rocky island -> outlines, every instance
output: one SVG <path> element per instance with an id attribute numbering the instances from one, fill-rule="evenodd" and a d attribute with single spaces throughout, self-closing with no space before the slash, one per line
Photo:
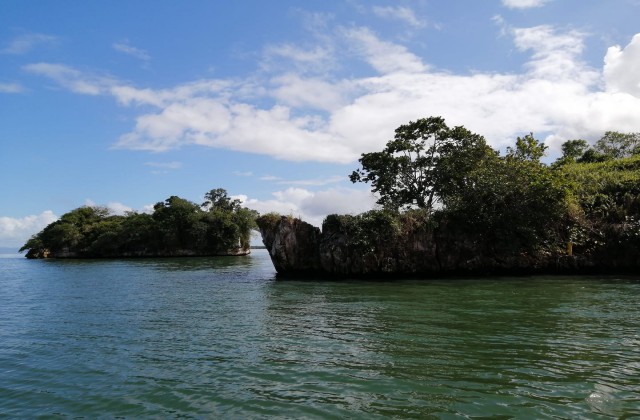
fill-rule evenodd
<path id="1" fill-rule="evenodd" d="M 245 255 L 250 254 L 250 234 L 255 225 L 256 212 L 242 207 L 240 201 L 229 197 L 224 189 L 214 189 L 205 194 L 205 202 L 200 205 L 176 196 L 171 196 L 163 202 L 156 203 L 152 214 L 132 212 L 122 215 L 111 215 L 106 207 L 84 206 L 67 213 L 35 235 L 21 248 L 20 252 L 27 251 L 26 258 L 106 258 Z"/>
<path id="2" fill-rule="evenodd" d="M 365 153 L 360 160 L 362 167 L 351 174 L 351 181 L 372 183 L 372 192 L 378 194 L 380 208 L 358 215 L 329 215 L 320 229 L 293 217 L 268 214 L 259 217 L 257 223 L 276 270 L 281 276 L 360 277 L 429 277 L 449 275 L 621 272 L 638 273 L 640 266 L 640 133 L 607 132 L 593 147 L 581 139 L 566 141 L 562 147 L 563 156 L 550 165 L 540 162 L 547 147 L 530 134 L 521 138 L 502 156 L 486 144 L 484 138 L 461 127 L 450 128 L 437 116 L 402 125 L 382 152 Z"/>

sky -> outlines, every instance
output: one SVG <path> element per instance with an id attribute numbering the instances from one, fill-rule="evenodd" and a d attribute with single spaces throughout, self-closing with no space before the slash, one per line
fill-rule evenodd
<path id="1" fill-rule="evenodd" d="M 319 226 L 327 213 L 359 213 L 375 207 L 375 198 L 366 184 L 352 184 L 348 179 L 362 153 L 381 150 L 399 125 L 431 116 L 443 116 L 450 126 L 461 125 L 485 137 L 494 148 L 502 150 L 528 132 L 549 146 L 548 161 L 555 159 L 563 140 L 581 138 L 594 142 L 607 131 L 639 132 L 640 122 L 640 0 L 277 0 L 200 1 L 144 0 L 111 2 L 94 0 L 2 0 L 0 6 L 0 247 L 20 247 L 29 237 L 66 212 L 84 205 L 105 205 L 117 215 L 129 210 L 146 211 L 173 194 L 200 203 L 208 190 L 220 188 L 262 213 L 273 211 L 298 217 Z"/>

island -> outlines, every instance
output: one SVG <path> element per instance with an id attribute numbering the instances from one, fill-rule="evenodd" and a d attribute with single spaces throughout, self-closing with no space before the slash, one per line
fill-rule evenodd
<path id="1" fill-rule="evenodd" d="M 592 146 L 583 139 L 568 140 L 562 146 L 562 156 L 550 165 L 540 161 L 548 147 L 530 134 L 518 138 L 503 156 L 488 145 L 483 137 L 462 127 L 449 128 L 441 117 L 430 117 L 400 126 L 382 151 L 362 154 L 360 167 L 350 175 L 351 182 L 369 182 L 378 198 L 379 208 L 357 215 L 328 215 L 320 229 L 296 218 L 272 213 L 260 216 L 257 221 L 265 245 L 279 275 L 283 277 L 416 277 L 423 278 L 459 275 L 562 273 L 638 273 L 640 266 L 640 133 L 607 132 Z"/>
<path id="2" fill-rule="evenodd" d="M 107 208 L 98 206 L 84 206 L 66 213 L 58 220 L 50 224 L 26 242 L 19 252 L 27 251 L 26 258 L 100 258 L 153 257 L 244 255 L 250 254 L 250 235 L 258 213 L 242 206 L 239 200 L 230 198 L 224 189 L 218 188 L 205 193 L 205 201 L 200 205 L 174 195 L 154 205 L 152 213 L 129 212 L 123 215 L 112 215 Z"/>

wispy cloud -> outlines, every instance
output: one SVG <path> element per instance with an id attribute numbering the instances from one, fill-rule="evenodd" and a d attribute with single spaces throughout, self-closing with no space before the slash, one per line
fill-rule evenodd
<path id="1" fill-rule="evenodd" d="M 148 52 L 142 49 L 135 47 L 130 44 L 128 40 L 112 44 L 112 48 L 117 51 L 136 58 L 145 61 L 150 61 L 151 57 Z"/>
<path id="2" fill-rule="evenodd" d="M 276 184 L 299 186 L 323 186 L 343 182 L 346 180 L 346 176 L 331 176 L 333 177 L 325 178 L 314 179 L 304 180 L 278 180 Z"/>
<path id="3" fill-rule="evenodd" d="M 541 7 L 552 0 L 502 0 L 502 4 L 506 7 L 514 9 L 521 9 Z"/>
<path id="4" fill-rule="evenodd" d="M 50 78 L 63 87 L 75 93 L 90 95 L 99 95 L 107 92 L 110 86 L 116 82 L 112 79 L 105 77 L 91 75 L 68 66 L 62 64 L 50 63 L 37 63 L 24 66 L 23 69 L 28 72 L 44 76 Z"/>
<path id="5" fill-rule="evenodd" d="M 54 36 L 40 33 L 28 33 L 19 36 L 10 41 L 4 48 L 0 49 L 0 53 L 5 54 L 20 55 L 28 53 L 38 46 L 41 45 L 50 45 L 55 44 L 58 40 L 58 38 Z"/>
<path id="6" fill-rule="evenodd" d="M 236 176 L 243 177 L 249 177 L 253 176 L 253 172 L 249 171 L 235 171 L 232 173 Z"/>
<path id="7" fill-rule="evenodd" d="M 0 83 L 0 93 L 20 93 L 25 91 L 24 87 L 21 84 L 17 83 Z"/>
<path id="8" fill-rule="evenodd" d="M 274 181 L 281 180 L 282 178 L 275 176 L 271 175 L 267 175 L 259 178 L 260 180 L 265 181 Z"/>
<path id="9" fill-rule="evenodd" d="M 183 166 L 182 162 L 176 161 L 172 161 L 170 162 L 145 162 L 145 165 L 151 167 L 165 169 L 169 169 L 174 170 L 179 169 Z"/>
<path id="10" fill-rule="evenodd" d="M 399 20 L 413 27 L 422 27 L 426 26 L 426 22 L 418 18 L 415 14 L 413 10 L 407 7 L 398 6 L 398 7 L 389 6 L 385 7 L 379 6 L 374 6 L 372 10 L 379 17 L 395 19 Z"/>

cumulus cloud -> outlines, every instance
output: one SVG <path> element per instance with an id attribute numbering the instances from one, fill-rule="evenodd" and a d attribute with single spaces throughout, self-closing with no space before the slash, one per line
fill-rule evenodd
<path id="1" fill-rule="evenodd" d="M 624 49 L 617 45 L 609 48 L 605 57 L 604 75 L 606 83 L 607 91 L 613 93 L 624 93 L 632 95 L 637 98 L 640 98 L 640 34 L 636 34 L 628 45 Z"/>
<path id="2" fill-rule="evenodd" d="M 38 215 L 30 215 L 22 218 L 0 217 L 0 247 L 12 247 L 19 248 L 33 235 L 40 231 L 49 224 L 59 219 L 52 211 L 48 210 Z"/>
<path id="3" fill-rule="evenodd" d="M 502 4 L 508 8 L 517 9 L 521 9 L 534 8 L 543 6 L 551 0 L 502 0 Z"/>
<path id="4" fill-rule="evenodd" d="M 326 216 L 330 214 L 358 214 L 371 209 L 375 206 L 376 198 L 368 191 L 346 188 L 335 188 L 314 192 L 307 189 L 296 187 L 291 187 L 284 190 L 272 193 L 273 198 L 268 200 L 253 199 L 243 195 L 233 197 L 242 200 L 244 206 L 255 210 L 263 214 L 274 211 L 284 215 L 291 215 L 319 227 Z"/>
<path id="5" fill-rule="evenodd" d="M 365 75 L 339 78 L 329 73 L 312 73 L 295 69 L 262 71 L 246 79 L 200 80 L 166 89 L 141 88 L 58 64 L 39 63 L 27 66 L 25 70 L 44 75 L 76 93 L 112 95 L 121 106 L 140 107 L 141 111 L 131 131 L 122 135 L 114 147 L 158 152 L 195 145 L 262 154 L 285 160 L 351 163 L 363 153 L 380 149 L 393 135 L 394 128 L 411 120 L 434 115 L 442 115 L 450 125 L 462 125 L 485 136 L 491 145 L 500 149 L 512 143 L 515 137 L 531 131 L 554 148 L 568 138 L 598 138 L 607 130 L 640 131 L 640 104 L 638 79 L 640 35 L 635 36 L 627 46 L 609 48 L 603 68 L 592 67 L 583 61 L 586 34 L 574 30 L 564 31 L 545 25 L 526 28 L 512 28 L 503 24 L 501 30 L 513 39 L 514 47 L 528 58 L 520 72 L 481 72 L 458 74 L 433 68 L 405 46 L 382 39 L 370 29 L 361 27 L 338 28 L 336 37 L 322 40 L 325 44 L 305 50 L 293 44 L 277 48 L 270 52 L 300 62 L 326 64 L 327 60 L 356 59 L 370 68 Z"/>
<path id="6" fill-rule="evenodd" d="M 6 47 L 0 49 L 0 53 L 6 54 L 19 55 L 26 54 L 28 53 L 39 45 L 50 45 L 57 42 L 58 38 L 54 36 L 40 33 L 28 33 L 19 36 L 10 41 Z"/>

